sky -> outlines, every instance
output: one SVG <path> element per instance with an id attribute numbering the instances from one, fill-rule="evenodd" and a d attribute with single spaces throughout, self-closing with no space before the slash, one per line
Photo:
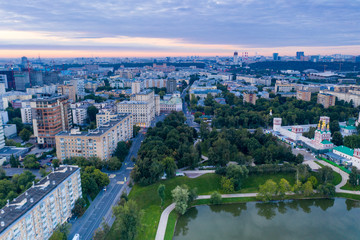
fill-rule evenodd
<path id="1" fill-rule="evenodd" d="M 336 53 L 354 55 L 360 55 L 360 0 L 104 0 L 100 1 L 88 0 L 5 0 L 0 2 L 0 57 L 20 57 L 24 55 L 30 57 L 115 57 L 208 56 L 230 56 L 235 51 L 248 52 L 250 57 L 256 54 L 269 56 L 274 52 L 284 55 L 294 56 L 296 51 L 304 51 L 306 55 L 328 55 Z"/>

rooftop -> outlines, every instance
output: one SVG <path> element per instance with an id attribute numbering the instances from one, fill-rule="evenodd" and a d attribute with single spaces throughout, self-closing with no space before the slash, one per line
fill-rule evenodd
<path id="1" fill-rule="evenodd" d="M 332 149 L 335 150 L 350 156 L 353 156 L 354 152 L 354 150 L 345 146 L 339 146 Z"/>
<path id="2" fill-rule="evenodd" d="M 4 231 L 8 227 L 32 208 L 42 199 L 46 196 L 61 183 L 72 174 L 80 169 L 76 166 L 61 166 L 46 177 L 42 179 L 37 183 L 34 183 L 32 187 L 16 198 L 1 209 L 0 220 L 3 224 L 0 225 L 0 233 Z"/>
<path id="3" fill-rule="evenodd" d="M 108 122 L 93 130 L 83 131 L 84 132 L 78 131 L 75 130 L 77 129 L 71 129 L 74 131 L 63 131 L 55 135 L 58 136 L 71 136 L 75 137 L 80 136 L 100 136 L 104 134 L 109 130 L 120 122 L 125 118 L 132 114 L 129 113 L 124 114 L 118 115 L 116 119 L 112 119 Z"/>

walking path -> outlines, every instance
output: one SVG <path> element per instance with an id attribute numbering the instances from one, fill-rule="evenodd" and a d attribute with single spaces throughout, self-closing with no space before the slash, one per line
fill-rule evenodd
<path id="1" fill-rule="evenodd" d="M 170 205 L 162 212 L 157 231 L 155 240 L 164 240 L 166 230 L 169 214 L 173 211 L 175 207 L 175 203 L 173 203 Z M 256 197 L 257 193 L 245 193 L 241 194 L 224 194 L 223 193 L 222 198 L 230 198 L 249 197 Z M 198 199 L 210 199 L 211 195 L 201 195 L 196 198 Z"/>
<path id="2" fill-rule="evenodd" d="M 345 190 L 341 189 L 347 182 L 349 178 L 349 174 L 334 166 L 324 161 L 320 160 L 317 160 L 323 165 L 331 167 L 333 170 L 334 171 L 340 174 L 342 178 L 342 181 L 337 185 L 335 187 L 337 193 L 346 193 L 360 195 L 360 191 L 355 191 Z"/>

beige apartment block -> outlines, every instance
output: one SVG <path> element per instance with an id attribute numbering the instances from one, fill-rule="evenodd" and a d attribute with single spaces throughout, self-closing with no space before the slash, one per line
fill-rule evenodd
<path id="1" fill-rule="evenodd" d="M 126 141 L 132 138 L 133 134 L 133 118 L 132 114 L 124 114 L 122 115 L 118 115 L 118 119 L 112 119 L 106 124 L 104 124 L 93 130 L 89 130 L 86 132 L 82 132 L 77 129 L 73 129 L 70 131 L 61 132 L 55 136 L 56 142 L 56 151 L 58 159 L 61 161 L 67 158 L 74 157 L 84 157 L 86 158 L 94 156 L 106 161 L 111 157 L 119 141 Z"/>

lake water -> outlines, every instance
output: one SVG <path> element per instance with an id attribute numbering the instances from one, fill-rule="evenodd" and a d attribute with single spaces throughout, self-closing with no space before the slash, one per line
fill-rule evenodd
<path id="1" fill-rule="evenodd" d="M 227 240 L 239 239 L 244 240 L 339 240 L 360 239 L 360 202 L 346 199 L 336 198 L 334 199 L 304 200 L 295 200 L 280 202 L 265 203 L 257 202 L 230 204 L 211 206 L 204 205 L 191 208 L 182 216 L 178 219 L 173 239 L 176 240 L 210 240 L 214 239 Z"/>

